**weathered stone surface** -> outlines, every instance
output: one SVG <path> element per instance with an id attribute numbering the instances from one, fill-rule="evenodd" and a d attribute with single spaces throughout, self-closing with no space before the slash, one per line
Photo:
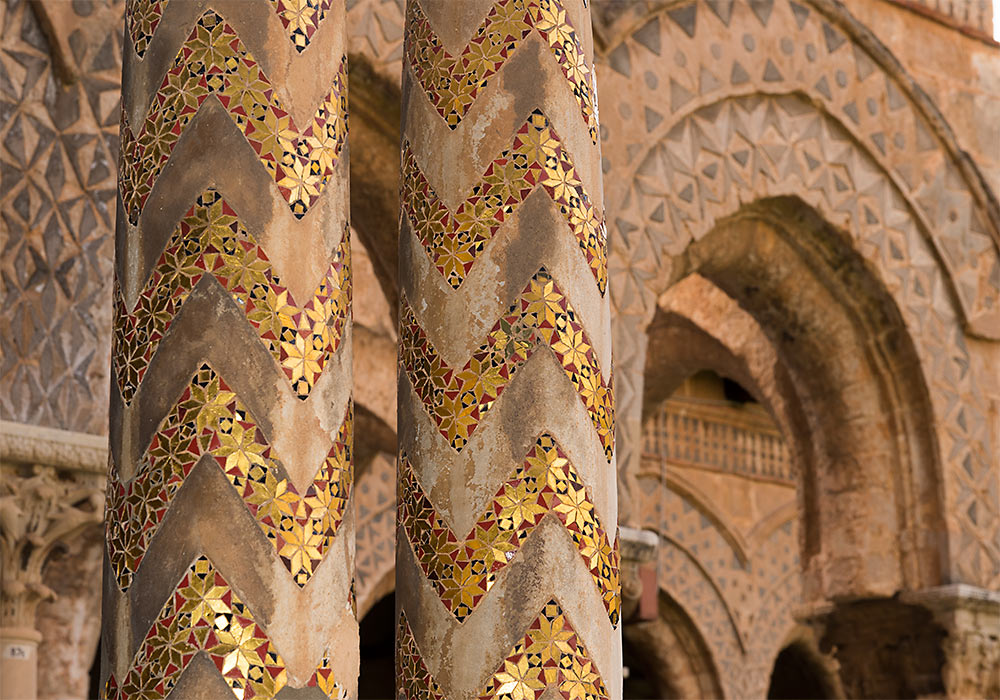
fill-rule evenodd
<path id="1" fill-rule="evenodd" d="M 982 2 L 924 3 L 926 17 L 892 1 L 848 0 L 845 11 L 826 1 L 594 2 L 604 183 L 611 238 L 610 279 L 615 338 L 620 520 L 660 530 L 661 621 L 626 622 L 624 635 L 669 690 L 684 696 L 765 695 L 778 652 L 794 644 L 797 608 L 828 591 L 888 594 L 957 580 L 994 590 L 1000 574 L 996 405 L 1000 398 L 1000 344 L 990 338 L 1000 271 L 996 264 L 1000 71 L 997 46 L 959 30 L 983 24 Z M 123 4 L 111 2 L 21 2 L 0 4 L 0 140 L 2 247 L 0 406 L 5 420 L 100 434 L 105 433 L 111 330 L 112 254 Z M 358 607 L 364 612 L 393 587 L 395 405 L 398 116 L 405 10 L 402 0 L 352 0 L 345 4 L 352 93 L 352 192 L 355 254 L 354 355 L 358 469 Z M 881 298 L 898 309 L 902 325 L 879 313 L 835 312 L 817 294 L 801 294 L 799 280 L 836 280 L 826 259 L 774 270 L 740 261 L 746 285 L 723 289 L 709 273 L 732 239 L 715 235 L 718 224 L 757 199 L 793 195 L 813 208 L 863 261 Z M 793 481 L 768 482 L 746 464 L 732 471 L 669 463 L 689 430 L 667 429 L 684 397 L 672 394 L 686 377 L 706 368 L 738 382 L 763 405 L 775 425 L 763 430 L 742 407 L 694 417 L 721 422 L 754 442 L 780 431 Z M 271 223 L 250 228 L 280 274 L 283 265 L 264 235 L 284 220 L 295 226 L 284 198 L 258 196 L 273 185 L 225 110 L 208 103 L 171 156 L 213 176 L 240 216 Z M 263 2 L 242 22 L 219 5 L 270 78 L 304 58 L 310 84 L 277 93 L 301 128 L 331 87 L 316 46 L 298 51 L 273 4 Z M 511 145 L 510 134 L 491 131 L 486 114 L 517 112 L 494 75 L 457 130 L 470 133 L 454 154 L 438 154 L 439 171 L 426 176 L 454 212 L 491 159 Z M 998 645 L 964 614 L 934 614 L 946 633 L 942 688 L 957 698 L 997 692 L 975 690 Z M 81 680 L 93 660 L 87 634 L 62 633 L 62 619 L 83 622 L 83 599 L 70 592 L 39 608 L 43 654 L 75 667 L 49 677 Z M 184 313 L 223 322 L 249 357 L 211 357 L 227 373 L 253 364 L 256 379 L 267 377 L 268 351 L 215 282 L 204 282 Z M 149 201 L 163 212 L 160 223 L 145 216 L 141 226 L 160 242 L 135 258 L 148 270 L 204 183 L 168 167 Z M 161 23 L 145 40 L 146 85 L 141 112 L 203 5 L 170 0 Z M 868 482 L 902 484 L 889 499 L 899 514 L 872 528 L 863 491 Z M 562 379 L 533 358 L 493 409 L 496 421 L 528 380 L 558 386 Z M 289 444 L 279 438 L 274 451 L 308 483 L 323 449 Z M 65 469 L 92 462 L 93 451 L 28 447 L 31 461 Z M 534 193 L 512 217 L 565 227 L 545 193 Z M 150 411 L 165 413 L 191 377 L 166 372 L 154 362 L 149 371 L 165 386 Z M 469 2 L 470 23 L 438 28 L 448 48 L 463 46 L 492 1 Z M 530 48 L 504 68 L 550 81 L 559 69 Z M 296 299 L 309 298 L 328 258 L 302 255 L 302 285 L 284 275 Z M 196 326 L 173 328 L 194 368 L 209 345 Z M 885 541 L 887 550 L 857 559 L 826 556 L 860 537 Z M 840 665 L 845 688 L 863 686 L 865 652 L 846 652 Z M 781 271 L 790 287 L 780 309 L 758 302 Z M 276 419 L 248 397 L 261 383 L 247 380 L 238 393 L 270 432 Z M 191 474 L 225 502 L 232 488 L 201 466 Z M 946 538 L 922 538 L 910 524 L 942 522 Z M 883 363 L 881 347 L 893 357 L 910 342 L 918 362 Z M 452 524 L 458 533 L 481 512 L 471 502 Z M 250 545 L 264 570 L 274 556 L 262 540 Z M 217 148 L 235 154 L 225 170 L 210 171 Z M 530 446 L 523 443 L 496 461 L 511 468 Z M 816 324 L 828 324 L 833 345 L 815 341 Z M 824 376 L 825 404 L 806 390 Z M 927 398 L 894 399 L 900 381 L 911 391 Z M 278 61 L 257 54 L 263 44 L 284 52 Z M 496 301 L 491 323 L 520 288 Z M 732 455 L 741 444 L 730 440 L 712 455 Z M 327 41 L 328 15 L 310 41 Z M 805 327 L 798 309 L 808 304 L 817 310 Z M 252 520 L 236 520 L 232 530 L 254 533 Z M 470 155 L 479 160 L 465 172 L 450 171 Z M 852 494 L 835 503 L 823 484 Z M 914 448 L 913 434 L 926 435 L 931 447 Z M 471 350 L 476 322 L 463 318 Z M 487 255 L 476 264 L 510 269 Z M 914 473 L 928 475 L 923 485 L 907 485 Z M 870 652 L 880 639 L 858 636 Z M 508 424 L 532 415 L 512 410 Z M 580 106 L 566 94 L 566 114 Z M 558 399 L 573 406 L 569 388 Z"/>

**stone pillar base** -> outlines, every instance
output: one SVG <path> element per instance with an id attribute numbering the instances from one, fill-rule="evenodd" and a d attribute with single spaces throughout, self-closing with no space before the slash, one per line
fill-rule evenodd
<path id="1" fill-rule="evenodd" d="M 21 700 L 32 700 L 37 697 L 37 650 L 43 636 L 36 630 L 25 627 L 0 627 L 0 697 Z"/>

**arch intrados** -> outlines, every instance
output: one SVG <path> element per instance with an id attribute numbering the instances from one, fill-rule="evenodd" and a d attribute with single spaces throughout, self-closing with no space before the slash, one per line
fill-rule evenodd
<path id="1" fill-rule="evenodd" d="M 658 306 L 647 329 L 648 343 L 643 389 L 643 425 L 658 405 L 671 396 L 685 380 L 702 370 L 710 370 L 737 382 L 751 393 L 757 401 L 767 409 L 777 424 L 780 420 L 775 414 L 768 397 L 749 368 L 745 360 L 736 354 L 719 339 L 682 314 L 664 310 Z"/>
<path id="2" fill-rule="evenodd" d="M 794 631 L 789 640 L 778 649 L 771 664 L 771 674 L 770 687 L 774 686 L 774 674 L 778 672 L 778 662 L 786 655 L 791 657 L 807 670 L 821 690 L 822 697 L 829 698 L 844 697 L 836 673 L 830 666 L 830 662 L 824 658 L 818 649 L 815 642 L 807 634 L 800 631 Z"/>
<path id="3" fill-rule="evenodd" d="M 895 537 L 890 546 L 897 556 L 897 573 L 889 579 L 866 583 L 885 593 L 899 586 L 934 585 L 940 578 L 940 556 L 928 554 L 946 545 L 942 508 L 941 473 L 929 397 L 915 349 L 889 293 L 846 240 L 806 204 L 794 198 L 776 198 L 747 205 L 677 257 L 667 287 L 695 272 L 707 278 L 753 315 L 768 334 L 782 361 L 791 373 L 814 422 L 821 418 L 824 425 L 812 424 L 815 464 L 807 460 L 803 468 L 816 470 L 815 483 L 865 485 L 873 494 L 877 484 L 897 505 L 890 523 Z M 821 530 L 811 529 L 812 516 L 804 520 L 806 558 L 819 551 L 820 543 L 838 540 L 828 532 L 854 528 L 856 522 L 816 522 Z M 874 415 L 886 417 L 885 427 L 855 419 L 865 402 L 874 403 Z M 807 515 L 834 505 L 820 502 L 818 493 L 805 504 Z M 817 368 L 814 363 L 826 353 L 845 365 Z M 851 378 L 844 368 L 856 362 L 863 382 Z M 907 550 L 921 547 L 927 554 L 912 560 Z M 929 513 L 917 505 L 929 496 L 933 503 Z M 878 448 L 884 459 L 872 458 Z M 852 513 L 852 518 L 870 513 Z"/>

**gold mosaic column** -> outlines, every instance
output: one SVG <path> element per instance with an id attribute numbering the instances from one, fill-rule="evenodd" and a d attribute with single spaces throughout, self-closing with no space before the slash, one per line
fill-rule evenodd
<path id="1" fill-rule="evenodd" d="M 351 282 L 348 218 L 347 107 L 344 5 L 330 0 L 133 0 L 127 4 L 116 245 L 112 386 L 103 617 L 102 680 L 108 698 L 246 698 L 355 696 L 358 670 L 358 635 L 353 592 L 354 544 L 350 326 Z"/>
<path id="2" fill-rule="evenodd" d="M 408 0 L 404 67 L 400 258 L 399 481 L 397 547 L 397 695 L 402 698 L 539 698 L 548 690 L 567 698 L 621 698 L 620 596 L 610 329 L 598 122 L 589 12 L 585 0 Z"/>

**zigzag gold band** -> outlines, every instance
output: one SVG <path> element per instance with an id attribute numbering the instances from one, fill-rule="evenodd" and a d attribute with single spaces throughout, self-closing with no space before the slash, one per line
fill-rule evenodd
<path id="1" fill-rule="evenodd" d="M 537 700 L 548 688 L 554 688 L 566 700 L 599 700 L 609 697 L 606 687 L 585 646 L 556 600 L 550 600 L 528 628 L 523 638 L 516 643 L 476 696 L 480 700 Z M 447 696 L 427 669 L 404 612 L 400 617 L 397 632 L 397 653 L 396 668 L 398 695 L 405 700 L 425 699 L 444 700 Z"/>
<path id="2" fill-rule="evenodd" d="M 592 204 L 568 152 L 547 118 L 540 110 L 535 110 L 515 136 L 512 146 L 489 164 L 481 181 L 473 186 L 471 193 L 453 213 L 439 199 L 424 176 L 408 142 L 404 143 L 401 194 L 402 206 L 415 232 L 432 262 L 453 288 L 459 289 L 478 257 L 506 219 L 537 188 L 543 189 L 559 207 L 579 244 L 602 295 L 607 287 L 606 223 Z"/>
<path id="3" fill-rule="evenodd" d="M 614 448 L 613 388 L 604 379 L 597 355 L 575 311 L 550 274 L 543 267 L 530 281 L 518 298 L 487 334 L 486 339 L 461 369 L 449 366 L 430 341 L 405 299 L 401 303 L 400 362 L 416 393 L 450 445 L 457 450 L 461 450 L 492 406 L 539 343 L 548 345 L 576 390 L 586 408 L 609 461 L 612 457 Z"/>
<path id="4" fill-rule="evenodd" d="M 117 281 L 114 287 L 115 317 L 112 354 L 119 389 L 127 404 L 131 402 L 160 343 L 183 304 L 204 276 L 214 277 L 244 311 L 249 322 L 280 366 L 300 399 L 308 397 L 331 355 L 338 350 L 349 315 L 352 294 L 349 227 L 333 254 L 330 265 L 310 299 L 300 306 L 280 282 L 266 255 L 218 192 L 210 189 L 199 197 L 175 230 L 132 310 L 128 310 Z"/>
<path id="5" fill-rule="evenodd" d="M 107 700 L 162 700 L 169 695 L 193 658 L 200 653 L 207 654 L 237 699 L 259 698 L 271 700 L 289 683 L 285 662 L 250 609 L 239 597 L 207 557 L 201 556 L 195 560 L 179 582 L 140 644 L 127 674 L 120 684 L 112 673 L 103 688 Z M 331 670 L 328 650 L 305 686 L 318 688 L 331 700 L 346 700 L 347 696 Z"/>
<path id="6" fill-rule="evenodd" d="M 499 489 L 467 536 L 458 537 L 434 508 L 404 454 L 399 461 L 399 521 L 427 577 L 435 587 L 446 608 L 461 622 L 470 615 L 526 540 L 545 517 L 552 515 L 565 527 L 588 567 L 604 601 L 612 625 L 617 625 L 620 611 L 619 554 L 617 544 L 612 545 L 597 517 L 594 504 L 575 468 L 551 436 L 543 433 L 511 476 Z"/>
<path id="7" fill-rule="evenodd" d="M 320 0 L 316 2 L 308 0 L 270 0 L 275 10 L 297 51 L 302 52 L 307 48 L 331 6 L 333 0 Z M 133 43 L 136 56 L 143 58 L 152 38 L 155 33 L 169 0 L 128 0 L 126 12 L 126 30 Z"/>
<path id="8" fill-rule="evenodd" d="M 593 73 L 561 0 L 499 0 L 493 5 L 472 39 L 456 58 L 446 50 L 424 13 L 418 0 L 407 2 L 406 50 L 408 63 L 431 103 L 453 130 L 466 115 L 492 76 L 501 71 L 511 55 L 532 31 L 536 31 L 548 45 L 579 105 L 581 114 L 593 142 L 597 142 L 598 132 Z"/>
<path id="9" fill-rule="evenodd" d="M 298 585 L 306 585 L 334 540 L 343 516 L 353 482 L 352 437 L 353 416 L 350 408 L 317 475 L 303 495 L 291 483 L 260 428 L 241 401 L 208 364 L 201 367 L 156 431 L 133 479 L 123 484 L 114 463 L 109 471 L 107 507 L 107 537 L 109 557 L 120 588 L 127 589 L 177 492 L 203 456 L 210 455 L 236 490 Z"/>
<path id="10" fill-rule="evenodd" d="M 296 217 L 301 218 L 316 201 L 330 179 L 347 135 L 347 64 L 344 56 L 329 93 L 304 129 L 300 130 L 275 96 L 273 86 L 254 57 L 245 47 L 233 28 L 216 12 L 209 10 L 198 21 L 161 83 L 138 133 L 133 132 L 124 110 L 122 116 L 119 189 L 130 222 L 135 224 L 155 183 L 185 129 L 209 97 L 215 96 L 244 135 Z"/>

